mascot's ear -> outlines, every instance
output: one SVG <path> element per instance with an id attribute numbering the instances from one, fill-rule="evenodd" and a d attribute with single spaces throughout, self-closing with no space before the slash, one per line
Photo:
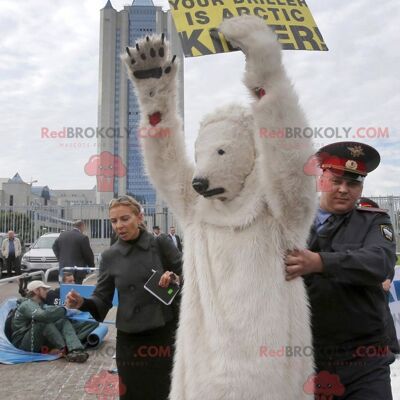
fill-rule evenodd
<path id="1" fill-rule="evenodd" d="M 132 57 L 130 51 L 129 52 L 129 47 L 126 47 L 126 51 L 129 57 Z"/>

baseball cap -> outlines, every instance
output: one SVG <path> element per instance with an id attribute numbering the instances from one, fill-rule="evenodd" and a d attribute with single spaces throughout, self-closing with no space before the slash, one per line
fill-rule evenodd
<path id="1" fill-rule="evenodd" d="M 52 288 L 44 283 L 45 282 L 35 280 L 35 281 L 30 282 L 27 286 L 27 291 L 30 292 L 31 292 L 39 288 L 51 289 Z"/>

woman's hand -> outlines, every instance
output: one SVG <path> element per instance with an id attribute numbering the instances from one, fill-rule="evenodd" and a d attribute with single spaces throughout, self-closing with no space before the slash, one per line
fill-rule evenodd
<path id="1" fill-rule="evenodd" d="M 67 295 L 66 297 L 65 306 L 67 308 L 74 309 L 78 309 L 82 306 L 84 299 L 79 293 L 72 289 Z"/>
<path id="2" fill-rule="evenodd" d="M 180 280 L 179 276 L 174 273 L 170 271 L 166 271 L 161 277 L 159 282 L 159 286 L 166 288 L 167 287 L 172 283 L 180 284 Z"/>

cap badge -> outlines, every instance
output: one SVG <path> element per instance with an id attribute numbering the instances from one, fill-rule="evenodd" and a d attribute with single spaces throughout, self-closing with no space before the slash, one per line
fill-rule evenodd
<path id="1" fill-rule="evenodd" d="M 351 153 L 352 157 L 357 157 L 364 156 L 365 154 L 361 145 L 355 145 L 351 147 L 347 147 L 347 148 Z"/>
<path id="2" fill-rule="evenodd" d="M 352 170 L 356 170 L 358 166 L 357 162 L 353 160 L 347 160 L 345 164 L 345 167 Z"/>

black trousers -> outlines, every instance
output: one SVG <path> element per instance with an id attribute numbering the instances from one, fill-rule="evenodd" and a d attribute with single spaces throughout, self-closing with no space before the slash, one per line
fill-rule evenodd
<path id="1" fill-rule="evenodd" d="M 118 373 L 120 380 L 119 395 L 121 400 L 167 400 L 169 394 L 174 348 L 176 325 L 176 321 L 167 323 L 164 327 L 136 334 L 128 334 L 117 330 L 116 354 L 116 358 Z"/>
<path id="2" fill-rule="evenodd" d="M 7 274 L 9 278 L 12 274 L 12 270 L 16 271 L 15 272 L 15 275 L 20 275 L 20 270 L 19 257 L 15 257 L 15 255 L 9 255 L 9 256 L 6 260 Z"/>
<path id="3" fill-rule="evenodd" d="M 338 385 L 338 377 L 344 388 L 344 393 L 333 397 L 334 400 L 392 400 L 392 396 L 390 374 L 390 364 L 394 362 L 395 357 L 390 351 L 386 354 L 370 357 L 357 357 L 344 361 L 326 361 L 317 363 L 317 375 L 323 371 L 327 371 L 331 374 L 326 379 L 331 379 L 334 387 L 323 394 L 324 388 L 317 389 L 321 395 L 338 394 L 335 390 L 335 385 Z M 325 384 L 330 382 L 325 381 Z"/>

